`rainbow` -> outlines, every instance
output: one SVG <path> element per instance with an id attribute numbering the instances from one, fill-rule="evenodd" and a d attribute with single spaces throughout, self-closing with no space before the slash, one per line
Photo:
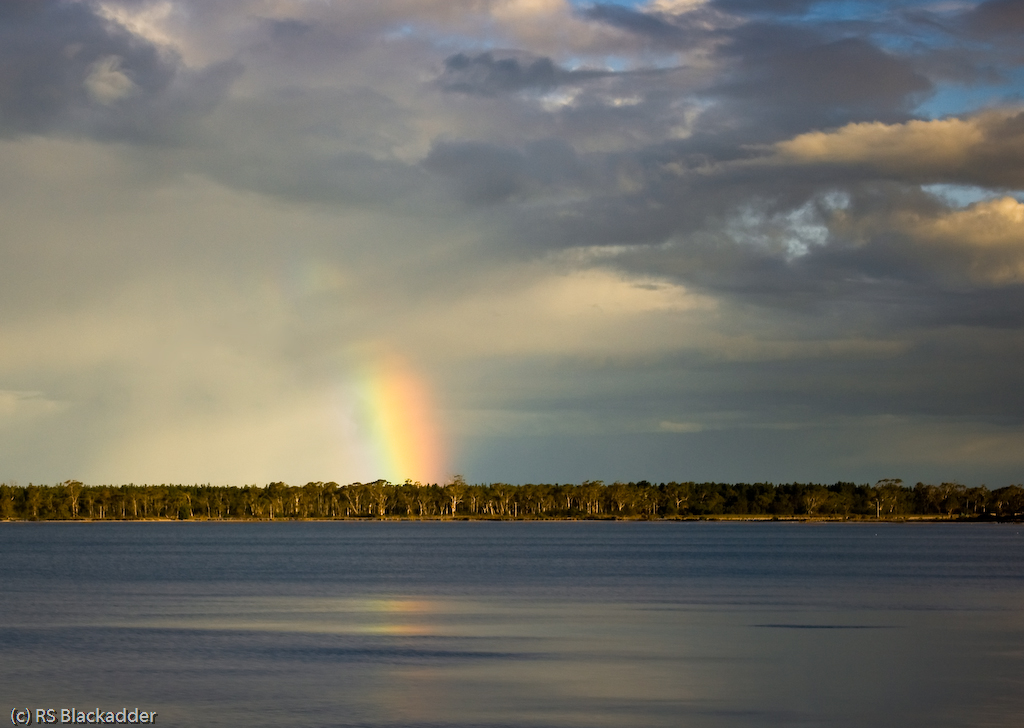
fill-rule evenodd
<path id="1" fill-rule="evenodd" d="M 382 478 L 400 484 L 407 479 L 427 483 L 443 483 L 450 475 L 442 430 L 429 383 L 407 361 L 380 342 L 364 343 L 349 350 L 355 359 L 330 390 L 332 400 L 326 412 L 329 428 L 335 430 L 331 437 L 336 444 L 330 468 L 337 470 L 330 476 L 341 480 L 367 482 Z M 347 276 L 341 268 L 322 261 L 296 259 L 278 276 L 266 281 L 269 291 L 283 302 L 302 301 L 310 296 L 331 294 L 346 287 Z"/>
<path id="2" fill-rule="evenodd" d="M 402 358 L 391 355 L 375 358 L 371 366 L 365 368 L 355 387 L 358 412 L 358 436 L 364 456 L 361 470 L 367 471 L 362 480 L 384 479 L 400 484 L 407 479 L 426 483 L 443 482 L 448 475 L 446 454 L 430 387 Z"/>

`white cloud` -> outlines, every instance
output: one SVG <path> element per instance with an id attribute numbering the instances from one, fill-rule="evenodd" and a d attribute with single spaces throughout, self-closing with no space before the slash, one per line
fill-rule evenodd
<path id="1" fill-rule="evenodd" d="M 102 104 L 109 105 L 132 94 L 135 89 L 135 85 L 122 69 L 122 59 L 116 56 L 109 56 L 94 63 L 85 81 L 86 88 L 93 99 Z"/>

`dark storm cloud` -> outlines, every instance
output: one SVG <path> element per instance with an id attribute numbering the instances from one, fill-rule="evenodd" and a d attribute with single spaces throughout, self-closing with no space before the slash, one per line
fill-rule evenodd
<path id="1" fill-rule="evenodd" d="M 596 3 L 579 10 L 581 17 L 629 33 L 647 47 L 661 50 L 692 51 L 707 48 L 709 43 L 714 43 L 728 37 L 729 31 L 745 24 L 746 19 L 729 11 L 724 11 L 712 3 L 704 4 L 699 3 L 676 10 L 657 6 L 640 9 L 616 4 Z M 771 14 L 771 8 L 766 6 L 765 11 Z"/>
<path id="2" fill-rule="evenodd" d="M 627 246 L 612 258 L 615 264 L 635 273 L 671 277 L 690 287 L 769 310 L 824 317 L 833 324 L 832 336 L 844 330 L 886 332 L 954 326 L 1023 329 L 1022 303 L 1024 292 L 1024 254 L 1019 245 L 1020 207 L 1012 200 L 982 203 L 960 211 L 913 184 L 857 179 L 840 174 L 814 182 L 789 170 L 773 169 L 733 177 L 725 170 L 717 182 L 694 184 L 683 181 L 629 202 L 608 198 L 575 215 L 551 215 L 533 237 L 579 244 L 588 238 L 598 244 Z"/>
<path id="3" fill-rule="evenodd" d="M 1002 36 L 1019 35 L 1024 33 L 1024 5 L 1018 0 L 990 0 L 981 3 L 960 17 L 958 22 L 970 32 L 979 36 Z"/>
<path id="4" fill-rule="evenodd" d="M 761 14 L 775 14 L 784 15 L 805 13 L 811 6 L 817 4 L 820 0 L 713 0 L 712 5 L 720 10 L 731 13 L 756 15 Z"/>
<path id="5" fill-rule="evenodd" d="M 286 20 L 271 20 L 266 22 L 270 28 L 270 35 L 273 40 L 279 42 L 287 42 L 307 38 L 317 30 L 316 24 L 292 19 Z"/>
<path id="6" fill-rule="evenodd" d="M 762 218 L 781 217 L 811 200 L 822 185 L 836 182 L 835 173 L 804 168 L 797 170 L 781 165 L 729 164 L 738 160 L 756 160 L 766 155 L 764 150 L 719 146 L 711 135 L 696 135 L 687 140 L 656 145 L 637 150 L 560 157 L 572 161 L 562 179 L 572 180 L 580 194 L 557 198 L 550 187 L 544 188 L 548 203 L 510 211 L 511 235 L 524 241 L 540 241 L 553 247 L 658 245 L 673 240 L 702 234 L 712 248 L 724 241 L 720 231 L 746 206 L 754 204 Z M 485 164 L 474 155 L 474 164 L 446 172 L 462 180 L 466 191 L 476 190 L 470 171 L 493 178 L 501 173 L 499 160 L 506 159 L 523 168 L 523 154 L 505 147 Z M 756 249 L 730 245 L 730 257 L 742 254 L 759 255 Z M 734 264 L 724 259 L 716 276 L 730 277 Z M 505 198 L 513 208 L 532 199 L 509 196 Z M 765 238 L 783 233 L 769 230 L 772 226 L 766 222 Z M 555 165 L 557 158 L 549 157 L 545 163 Z"/>
<path id="7" fill-rule="evenodd" d="M 946 154 L 947 138 L 924 144 L 921 158 L 892 160 L 882 146 L 855 159 L 814 159 L 795 167 L 784 161 L 757 168 L 743 163 L 766 153 L 763 145 L 820 129 L 859 130 L 858 121 L 873 124 L 865 129 L 889 135 L 898 150 L 916 148 L 896 136 L 916 133 L 917 127 L 901 126 L 935 87 L 924 71 L 936 56 L 927 48 L 906 56 L 882 49 L 871 38 L 872 26 L 830 23 L 749 23 L 717 28 L 717 73 L 691 92 L 711 100 L 685 140 L 633 146 L 630 150 L 586 155 L 586 194 L 538 207 L 527 192 L 542 187 L 528 171 L 524 153 L 505 147 L 449 143 L 433 151 L 426 168 L 458 181 L 459 194 L 470 201 L 510 205 L 507 218 L 496 214 L 509 229 L 509 245 L 627 247 L 605 262 L 640 273 L 673 277 L 690 286 L 775 309 L 811 311 L 862 299 L 858 306 L 882 312 L 897 298 L 904 324 L 964 320 L 1002 325 L 1011 320 L 994 300 L 1008 304 L 1015 293 L 1017 256 L 1002 243 L 1012 209 L 978 209 L 976 221 L 996 228 L 997 251 L 968 240 L 958 243 L 943 230 L 967 228 L 972 220 L 918 187 L 933 182 L 1016 187 L 1020 156 L 1015 114 L 973 123 L 984 138 L 960 156 Z M 682 41 L 683 33 L 675 18 L 608 6 L 594 6 L 584 16 L 661 42 Z M 564 124 L 612 113 L 583 97 L 558 113 Z M 638 118 L 653 118 L 657 108 L 643 78 L 631 81 L 638 103 L 629 110 Z M 980 291 L 946 305 L 956 291 Z M 978 78 L 963 59 L 962 79 Z M 871 320 L 871 326 L 887 327 L 884 317 Z"/>
<path id="8" fill-rule="evenodd" d="M 182 144 L 194 130 L 194 126 L 222 103 L 231 86 L 242 74 L 243 68 L 237 61 L 227 61 L 197 70 L 178 68 L 172 85 L 151 96 L 135 96 L 123 100 L 111 108 L 93 106 L 75 111 L 64 126 L 67 131 L 88 134 L 98 139 L 116 141 L 133 141 L 146 144 Z"/>
<path id="9" fill-rule="evenodd" d="M 584 17 L 627 31 L 659 44 L 675 47 L 682 47 L 691 41 L 692 35 L 686 28 L 669 21 L 669 19 L 659 14 L 645 12 L 619 5 L 598 3 L 583 10 Z"/>
<path id="10" fill-rule="evenodd" d="M 468 203 L 489 205 L 540 192 L 552 193 L 553 189 L 581 182 L 585 172 L 572 148 L 563 142 L 551 139 L 530 143 L 522 152 L 490 144 L 470 143 L 437 143 L 423 163 L 426 169 L 451 181 L 458 194 Z"/>
<path id="11" fill-rule="evenodd" d="M 624 30 L 664 47 L 677 49 L 706 48 L 717 61 L 717 72 L 698 93 L 721 102 L 704 120 L 706 126 L 729 131 L 747 127 L 746 138 L 735 137 L 731 143 L 746 143 L 807 129 L 840 125 L 853 120 L 897 121 L 908 118 L 913 108 L 933 91 L 933 82 L 918 69 L 922 59 L 900 56 L 879 47 L 869 36 L 884 27 L 867 22 L 839 23 L 827 18 L 821 21 L 771 22 L 772 12 L 799 12 L 809 4 L 796 2 L 775 6 L 735 4 L 720 9 L 732 13 L 751 13 L 746 19 L 717 12 L 714 8 L 700 7 L 675 14 L 643 11 L 615 5 L 595 5 L 583 11 L 586 18 Z M 978 68 L 960 68 L 957 73 L 978 75 Z"/>
<path id="12" fill-rule="evenodd" d="M 908 118 L 912 109 L 932 91 L 932 82 L 916 70 L 912 61 L 884 51 L 865 38 L 849 37 L 833 40 L 808 30 L 769 24 L 750 24 L 734 31 L 720 52 L 723 60 L 732 64 L 733 68 L 710 91 L 731 103 L 722 110 L 731 116 L 734 122 L 748 119 L 761 130 L 758 136 L 774 128 L 777 132 L 790 133 L 804 129 L 836 126 L 856 120 L 898 121 Z"/>
<path id="13" fill-rule="evenodd" d="M 460 53 L 444 59 L 444 71 L 438 83 L 446 90 L 485 96 L 494 96 L 505 93 L 512 93 L 528 89 L 547 90 L 560 85 L 577 83 L 612 75 L 608 72 L 592 70 L 568 70 L 557 66 L 549 57 L 498 57 L 495 53 L 486 52 L 473 56 Z"/>
<path id="14" fill-rule="evenodd" d="M 1024 318 L 1016 314 L 1024 286 L 1024 255 L 1014 241 L 1016 202 L 982 204 L 962 211 L 920 188 L 922 179 L 911 158 L 879 171 L 863 164 L 807 164 L 799 168 L 786 164 L 710 164 L 698 138 L 639 153 L 591 156 L 574 164 L 587 170 L 585 176 L 564 176 L 587 193 L 560 201 L 529 169 L 527 155 L 506 148 L 450 146 L 436 149 L 427 168 L 456 180 L 462 194 L 472 202 L 509 205 L 494 221 L 509 232 L 504 244 L 527 251 L 532 247 L 619 247 L 604 263 L 633 273 L 673 278 L 692 288 L 772 310 L 840 317 L 854 330 L 895 331 L 909 327 L 924 329 L 949 326 L 1023 327 Z M 976 181 L 994 183 L 1001 171 L 1016 168 L 1015 114 L 985 121 L 991 153 L 964 157 L 971 167 L 985 170 L 984 158 L 993 160 L 988 176 Z M 924 141 L 924 164 L 942 164 L 940 151 L 947 140 Z M 896 125 L 881 130 L 898 134 L 917 127 Z M 551 204 L 533 205 L 541 189 Z M 896 149 L 913 149 L 909 142 L 897 142 Z M 875 163 L 892 162 L 882 155 Z"/>
<path id="15" fill-rule="evenodd" d="M 39 131 L 64 120 L 75 111 L 102 103 L 102 85 L 94 86 L 101 91 L 90 94 L 89 78 L 101 80 L 96 74 L 104 62 L 109 58 L 110 100 L 115 100 L 117 74 L 132 84 L 123 88 L 123 94 L 155 95 L 167 88 L 174 75 L 174 60 L 162 57 L 152 45 L 135 38 L 98 17 L 87 4 L 51 1 L 6 3 L 0 9 L 0 107 L 4 128 L 9 132 Z"/>
<path id="16" fill-rule="evenodd" d="M 917 69 L 937 81 L 950 81 L 966 89 L 975 84 L 983 84 L 1002 88 L 1003 99 L 1020 98 L 1020 93 L 1013 80 L 1020 63 L 1020 42 L 1024 27 L 1024 6 L 1014 0 L 1004 2 L 983 2 L 969 8 L 936 6 L 906 9 L 891 19 L 903 28 L 899 34 L 915 42 L 914 55 Z"/>
<path id="17" fill-rule="evenodd" d="M 161 49 L 97 14 L 90 4 L 57 0 L 0 4 L 0 133 L 7 135 L 53 131 L 86 134 L 106 138 L 165 139 L 174 134 L 178 126 L 192 116 L 207 112 L 221 97 L 240 69 L 235 64 L 221 64 L 202 71 L 187 71 L 173 52 Z"/>
<path id="18" fill-rule="evenodd" d="M 369 88 L 344 89 L 308 89 L 292 86 L 249 97 L 229 99 L 221 104 L 202 135 L 194 137 L 194 165 L 209 176 L 230 187 L 245 189 L 297 202 L 396 209 L 402 200 L 419 194 L 431 196 L 430 178 L 420 165 L 399 160 L 387 152 L 409 134 L 408 118 L 401 107 L 388 97 Z"/>

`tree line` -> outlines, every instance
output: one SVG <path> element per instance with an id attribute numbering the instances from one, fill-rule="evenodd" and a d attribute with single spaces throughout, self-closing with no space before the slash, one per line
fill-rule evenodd
<path id="1" fill-rule="evenodd" d="M 994 489 L 951 483 L 905 485 L 898 479 L 881 480 L 874 485 L 840 482 L 833 484 L 773 483 L 617 482 L 587 481 L 577 484 L 469 484 L 459 475 L 448 484 L 392 483 L 385 480 L 342 485 L 332 482 L 311 482 L 297 487 L 276 481 L 265 486 L 159 485 L 86 485 L 73 479 L 53 486 L 0 484 L 0 518 L 7 520 L 241 520 L 383 518 L 571 519 L 745 517 L 787 517 L 896 520 L 911 517 L 962 519 L 1019 519 L 1024 517 L 1024 488 L 1020 484 Z"/>

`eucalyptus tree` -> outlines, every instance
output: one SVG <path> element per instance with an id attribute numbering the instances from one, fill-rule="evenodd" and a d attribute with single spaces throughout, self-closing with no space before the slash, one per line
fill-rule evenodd
<path id="1" fill-rule="evenodd" d="M 652 518 L 658 515 L 663 503 L 661 490 L 647 483 L 646 487 L 638 488 L 637 493 L 637 500 L 636 504 L 641 514 Z"/>
<path id="2" fill-rule="evenodd" d="M 804 489 L 802 496 L 803 505 L 806 513 L 812 516 L 816 515 L 827 503 L 830 495 L 828 491 L 824 486 L 811 484 Z"/>
<path id="3" fill-rule="evenodd" d="M 395 507 L 402 510 L 405 516 L 410 517 L 414 515 L 416 504 L 416 493 L 419 486 L 410 479 L 407 479 L 403 484 L 395 487 Z"/>
<path id="4" fill-rule="evenodd" d="M 512 515 L 512 501 L 516 494 L 513 486 L 505 483 L 496 483 L 491 485 L 491 490 L 499 511 L 500 516 Z"/>
<path id="5" fill-rule="evenodd" d="M 993 491 L 990 501 L 994 509 L 994 513 L 999 516 L 1006 517 L 1018 517 L 1024 514 L 1024 487 L 1017 485 L 1013 485 L 1002 488 Z"/>
<path id="6" fill-rule="evenodd" d="M 633 513 L 636 499 L 636 495 L 634 487 L 630 484 L 620 482 L 616 482 L 607 488 L 607 493 L 612 504 L 618 514 L 623 515 Z"/>
<path id="7" fill-rule="evenodd" d="M 718 513 L 725 500 L 721 492 L 721 488 L 716 483 L 702 483 L 694 486 L 694 492 L 691 506 L 694 512 L 701 515 L 706 515 Z"/>
<path id="8" fill-rule="evenodd" d="M 587 515 L 597 515 L 601 513 L 602 498 L 605 494 L 604 482 L 599 480 L 581 482 L 578 494 L 581 510 L 585 509 Z"/>
<path id="9" fill-rule="evenodd" d="M 354 515 L 357 516 L 361 515 L 361 504 L 363 502 L 365 491 L 361 483 L 353 483 L 342 488 L 344 497 L 347 504 L 346 509 L 346 516 Z"/>
<path id="10" fill-rule="evenodd" d="M 486 487 L 479 485 L 471 485 L 467 487 L 464 499 L 469 505 L 471 515 L 475 515 L 479 514 L 483 503 L 486 501 L 488 493 Z"/>
<path id="11" fill-rule="evenodd" d="M 415 498 L 419 517 L 434 515 L 437 499 L 437 490 L 434 486 L 428 485 L 424 485 L 417 488 Z"/>
<path id="12" fill-rule="evenodd" d="M 973 488 L 967 489 L 964 495 L 965 501 L 965 508 L 969 510 L 974 515 L 985 512 L 990 492 L 983 486 L 979 486 Z"/>
<path id="13" fill-rule="evenodd" d="M 678 483 L 674 481 L 667 484 L 664 491 L 667 504 L 672 508 L 671 513 L 676 514 L 682 514 L 687 510 L 690 499 L 692 495 L 694 485 L 692 482 Z"/>
<path id="14" fill-rule="evenodd" d="M 60 485 L 64 490 L 72 518 L 77 518 L 79 513 L 79 502 L 82 491 L 82 482 L 75 480 L 67 480 Z"/>
<path id="15" fill-rule="evenodd" d="M 942 511 L 946 513 L 947 517 L 952 518 L 953 512 L 962 508 L 966 497 L 967 489 L 964 485 L 953 482 L 948 483 L 944 482 L 939 486 L 938 490 L 940 501 Z"/>
<path id="16" fill-rule="evenodd" d="M 524 514 L 531 514 L 536 517 L 543 516 L 545 509 L 545 503 L 549 489 L 547 486 L 531 484 L 519 486 L 519 499 L 523 508 Z"/>
<path id="17" fill-rule="evenodd" d="M 392 498 L 394 487 L 386 480 L 381 479 L 367 485 L 367 492 L 370 503 L 370 515 L 373 515 L 374 508 L 376 508 L 377 516 L 383 518 L 387 513 L 387 506 Z"/>
<path id="18" fill-rule="evenodd" d="M 458 505 L 462 502 L 466 494 L 467 485 L 462 475 L 456 475 L 451 482 L 444 487 L 444 497 L 449 506 L 451 515 L 455 516 Z"/>

